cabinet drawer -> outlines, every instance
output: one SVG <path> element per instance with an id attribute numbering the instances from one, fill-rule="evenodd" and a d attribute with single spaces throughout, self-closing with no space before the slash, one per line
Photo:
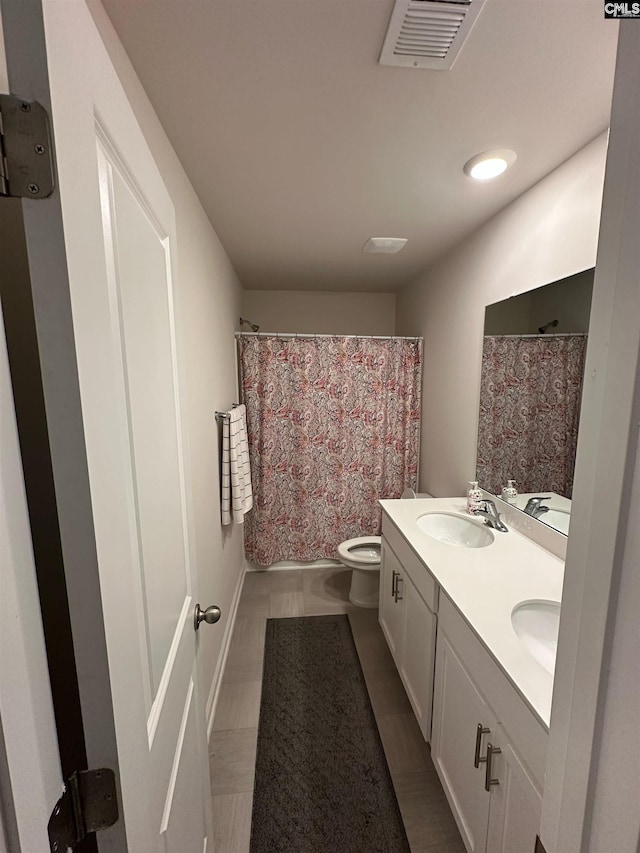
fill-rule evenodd
<path id="1" fill-rule="evenodd" d="M 383 512 L 382 521 L 382 534 L 387 543 L 391 547 L 403 569 L 411 580 L 428 607 L 435 613 L 438 609 L 438 596 L 439 586 L 396 527 Z"/>

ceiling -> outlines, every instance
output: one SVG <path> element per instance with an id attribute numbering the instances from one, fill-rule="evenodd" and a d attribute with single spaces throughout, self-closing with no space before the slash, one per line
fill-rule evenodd
<path id="1" fill-rule="evenodd" d="M 395 291 L 410 282 L 436 258 L 603 131 L 608 125 L 618 23 L 604 20 L 601 0 L 487 0 L 451 72 L 379 66 L 378 59 L 394 0 L 102 0 L 105 7 L 185 169 L 245 289 L 375 291 Z M 519 156 L 513 167 L 494 181 L 478 184 L 463 174 L 462 166 L 473 155 L 493 147 L 511 147 Z M 361 246 L 372 236 L 407 237 L 409 245 L 398 255 L 363 255 Z"/>

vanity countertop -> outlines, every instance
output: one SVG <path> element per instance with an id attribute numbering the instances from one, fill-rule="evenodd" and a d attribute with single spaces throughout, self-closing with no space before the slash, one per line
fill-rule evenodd
<path id="1" fill-rule="evenodd" d="M 471 519 L 466 510 L 466 498 L 442 499 L 380 500 L 383 511 L 400 531 L 418 557 L 424 564 L 538 718 L 548 730 L 554 678 L 528 653 L 512 627 L 511 614 L 515 606 L 524 601 L 543 599 L 561 601 L 564 570 L 563 561 L 512 528 L 506 533 L 494 532 L 494 542 L 487 547 L 475 548 L 458 547 L 437 541 L 421 531 L 416 524 L 417 519 L 426 513 L 439 512 L 458 514 Z"/>

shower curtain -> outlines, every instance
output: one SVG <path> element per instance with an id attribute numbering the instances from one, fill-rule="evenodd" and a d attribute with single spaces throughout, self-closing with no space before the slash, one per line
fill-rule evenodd
<path id="1" fill-rule="evenodd" d="M 243 401 L 246 405 L 255 508 L 245 517 L 245 548 L 247 557 L 262 566 L 281 560 L 309 561 L 321 558 L 336 558 L 338 545 L 347 538 L 380 533 L 381 511 L 376 502 L 379 498 L 399 498 L 405 487 L 416 488 L 419 443 L 422 340 L 394 338 L 379 339 L 331 336 L 291 337 L 240 335 L 239 340 Z"/>
<path id="2" fill-rule="evenodd" d="M 573 480 L 587 335 L 554 335 L 550 336 L 485 336 L 483 350 L 478 438 L 477 477 L 482 487 L 498 495 L 509 478 L 515 478 L 519 492 L 524 493 L 553 491 L 566 497 L 571 497 Z"/>

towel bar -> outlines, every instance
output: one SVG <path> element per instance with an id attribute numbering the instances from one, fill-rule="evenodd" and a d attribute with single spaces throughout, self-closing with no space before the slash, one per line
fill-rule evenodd
<path id="1" fill-rule="evenodd" d="M 229 418 L 229 414 L 230 413 L 226 412 L 215 411 L 215 417 L 218 418 L 223 419 L 227 419 Z M 233 405 L 232 403 L 232 408 L 236 408 L 241 404 L 235 403 Z"/>

